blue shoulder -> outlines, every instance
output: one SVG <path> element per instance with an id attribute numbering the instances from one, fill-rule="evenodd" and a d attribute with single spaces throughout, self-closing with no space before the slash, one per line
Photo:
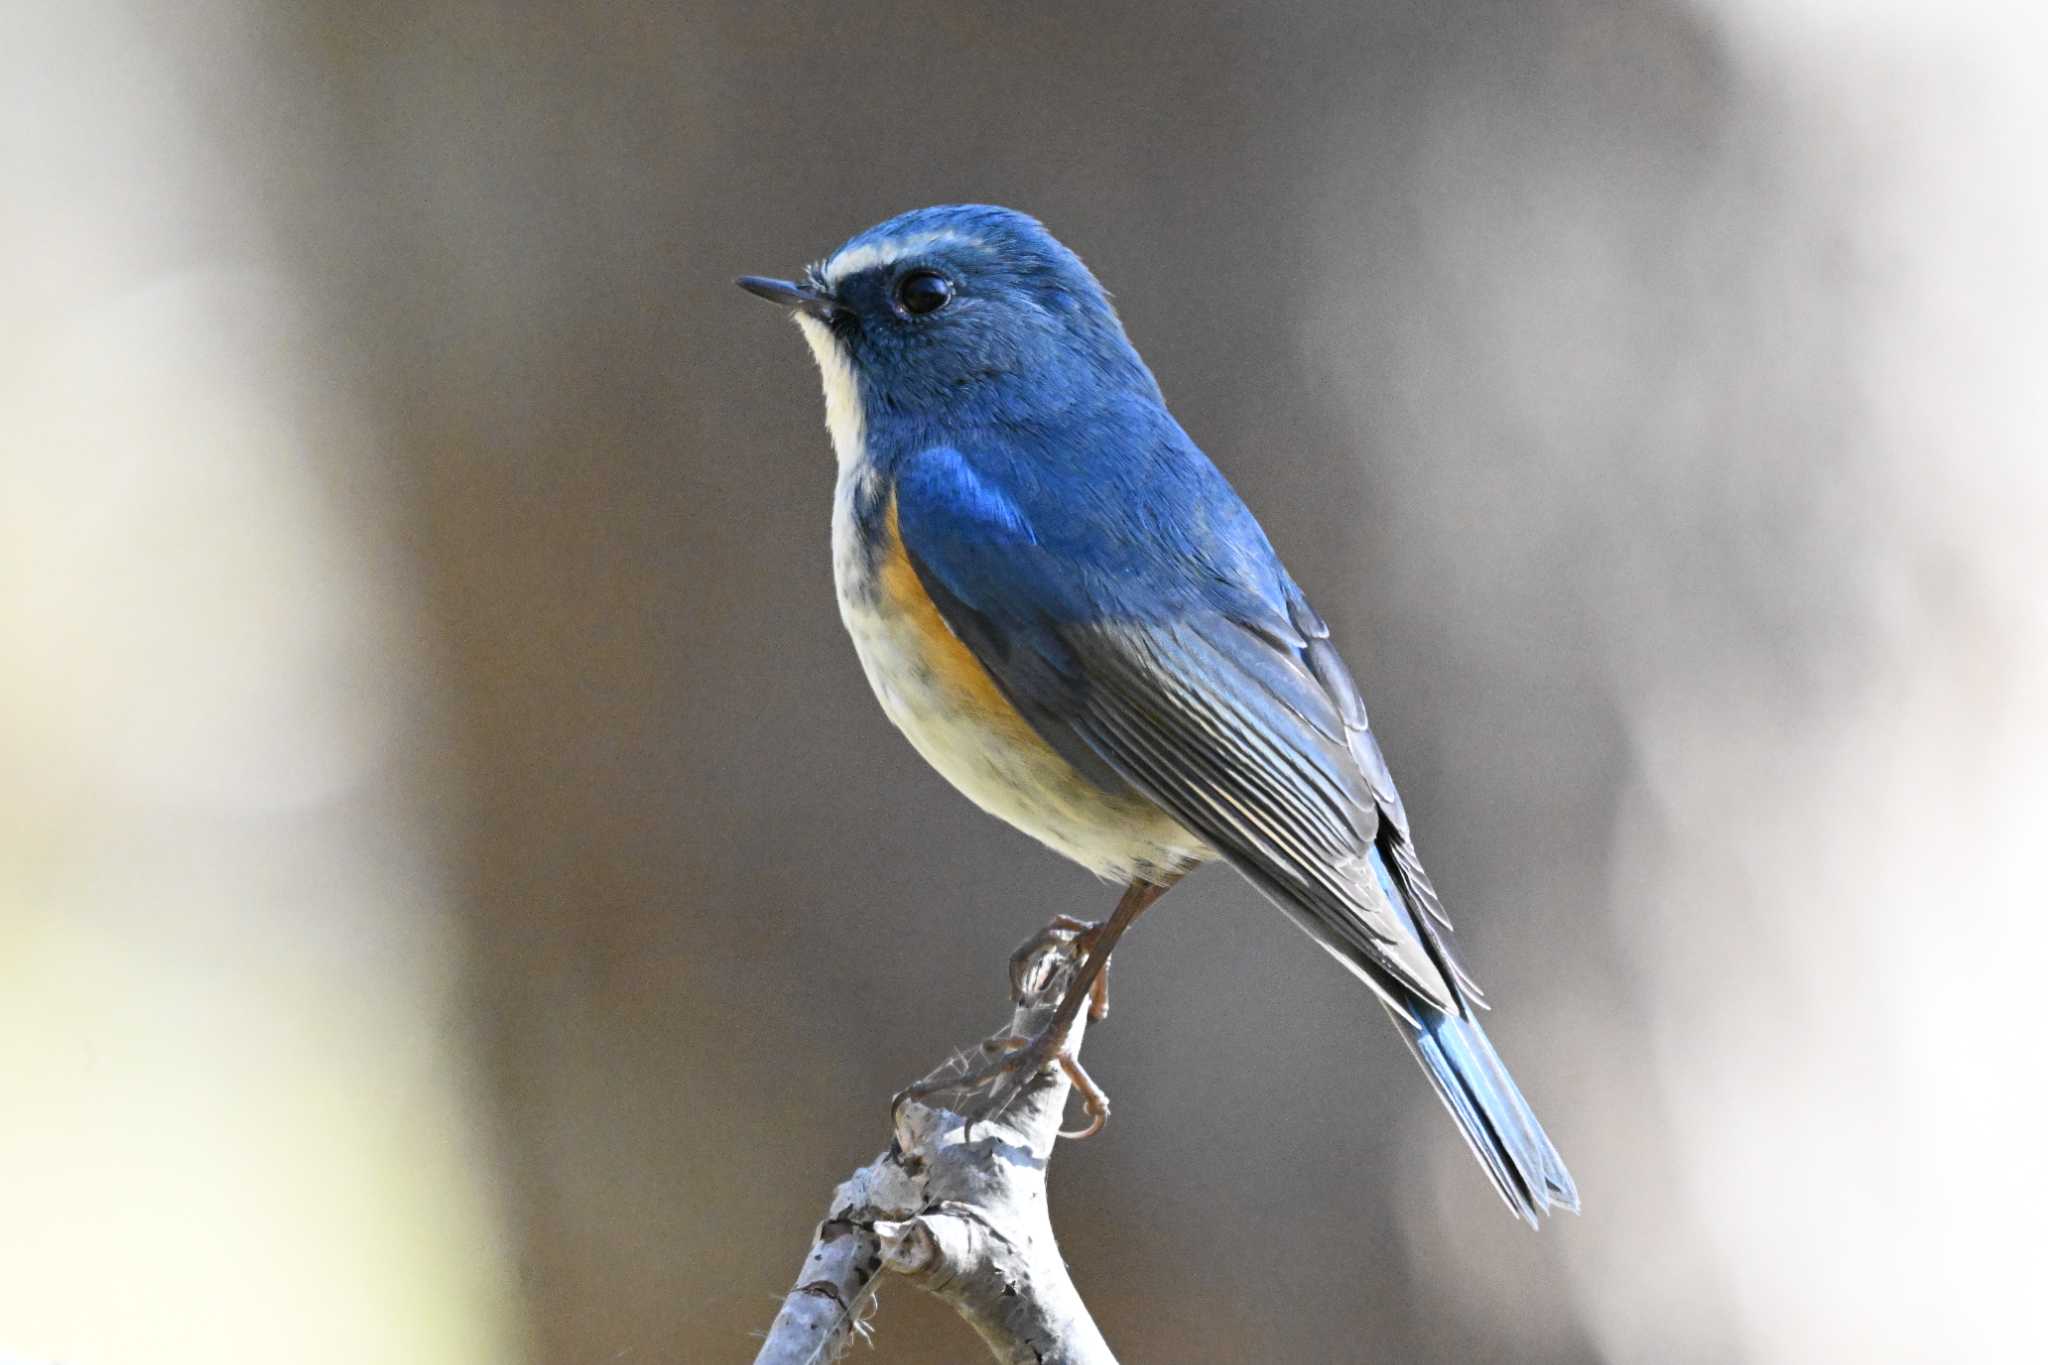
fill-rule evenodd
<path id="1" fill-rule="evenodd" d="M 895 490 L 899 529 L 905 549 L 921 574 L 937 581 L 951 599 L 993 619 L 1079 619 L 1087 614 L 1085 601 L 1062 572 L 1062 557 L 1047 551 L 1013 479 L 1004 478 L 1000 464 L 979 466 L 953 447 L 935 447 L 918 453 L 898 466 Z"/>
<path id="2" fill-rule="evenodd" d="M 914 522 L 923 538 L 935 545 L 964 540 L 971 544 L 1037 544 L 1037 538 L 1022 507 L 1001 482 L 977 470 L 959 450 L 941 446 L 921 451 L 902 465 L 897 480 L 900 515 L 906 524 Z"/>
<path id="3" fill-rule="evenodd" d="M 1103 620 L 1166 621 L 1194 611 L 1218 611 L 1256 625 L 1286 622 L 1293 585 L 1255 519 L 1220 473 L 1164 415 L 1164 430 L 1118 414 L 1103 414 L 1086 432 L 1062 438 L 1019 436 L 921 448 L 894 463 L 900 530 L 911 555 L 960 602 L 997 618 L 1015 616 L 1056 626 Z"/>

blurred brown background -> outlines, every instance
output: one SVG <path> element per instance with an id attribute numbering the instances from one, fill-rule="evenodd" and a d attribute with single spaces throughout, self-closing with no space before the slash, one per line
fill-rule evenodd
<path id="1" fill-rule="evenodd" d="M 2040 19 L 2002 5 L 1492 3 L 1127 6 L 900 4 L 86 3 L 11 7 L 1 22 L 0 687 L 0 1358 L 44 1361 L 640 1362 L 749 1359 L 834 1184 L 881 1143 L 886 1094 L 999 1015 L 1002 956 L 1054 912 L 1101 914 L 1110 894 L 947 791 L 880 717 L 835 617 L 825 536 L 832 472 L 815 375 L 797 336 L 729 278 L 792 269 L 878 218 L 931 201 L 992 200 L 1034 211 L 1094 264 L 1187 426 L 1238 484 L 1347 646 L 1514 1069 L 1579 1176 L 1588 1211 L 1533 1236 L 1509 1221 L 1370 999 L 1229 873 L 1205 873 L 1152 916 L 1118 959 L 1117 1014 L 1088 1044 L 1117 1118 L 1056 1163 L 1056 1218 L 1079 1281 L 1127 1361 L 1672 1361 L 2008 1358 L 2038 1275 L 2037 1091 L 2022 972 L 2043 948 L 2037 858 L 2048 746 L 2043 353 Z M 967 1329 L 900 1289 L 883 1293 L 876 1359 L 973 1360 Z"/>

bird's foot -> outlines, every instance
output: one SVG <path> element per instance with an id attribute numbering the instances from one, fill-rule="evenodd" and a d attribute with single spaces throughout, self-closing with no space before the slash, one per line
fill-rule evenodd
<path id="1" fill-rule="evenodd" d="M 997 1098 L 988 1117 L 996 1117 L 1003 1113 L 1032 1079 L 1051 1066 L 1058 1066 L 1082 1100 L 1090 1122 L 1079 1130 L 1060 1130 L 1059 1137 L 1077 1141 L 1100 1132 L 1110 1114 L 1107 1094 L 1093 1081 L 1068 1045 L 1067 1029 L 1049 1029 L 1033 1037 L 1008 1036 L 989 1039 L 981 1046 L 992 1056 L 960 1075 L 932 1077 L 900 1090 L 892 1102 L 892 1116 L 908 1100 L 921 1100 L 943 1091 L 971 1092 L 1014 1077 L 1014 1090 Z"/>
<path id="2" fill-rule="evenodd" d="M 1092 949 L 1105 927 L 1103 923 L 1086 921 L 1062 914 L 1018 948 L 1009 961 L 1012 1000 L 1020 1006 L 1030 1004 L 1049 984 L 1059 956 L 1069 956 L 1077 961 Z M 1099 1022 L 1108 1015 L 1108 961 L 1090 987 L 1090 1020 Z M 1047 949 L 1056 949 L 1058 954 L 1048 953 Z"/>
<path id="3" fill-rule="evenodd" d="M 1058 1135 L 1079 1140 L 1102 1130 L 1109 1113 L 1108 1097 L 1081 1066 L 1069 1042 L 1082 1007 L 1097 1021 L 1106 1016 L 1108 956 L 1128 926 L 1172 884 L 1138 879 L 1129 885 L 1110 918 L 1099 925 L 1061 915 L 1012 956 L 1010 967 L 1013 994 L 1020 1007 L 1037 1008 L 1053 985 L 1064 981 L 1063 992 L 1049 1024 L 1035 1037 L 1007 1036 L 989 1040 L 983 1047 L 988 1059 L 961 1072 L 932 1076 L 899 1092 L 892 1102 L 892 1120 L 898 1117 L 903 1103 L 945 1091 L 970 1092 L 994 1083 L 998 1089 L 985 1111 L 990 1118 L 1001 1115 L 1040 1073 L 1057 1065 L 1082 1098 L 1091 1122 L 1083 1129 Z M 1058 970 L 1066 959 L 1074 962 L 1070 974 Z"/>

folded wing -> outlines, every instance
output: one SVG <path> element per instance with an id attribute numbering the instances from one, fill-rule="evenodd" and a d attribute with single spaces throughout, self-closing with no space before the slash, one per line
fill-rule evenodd
<path id="1" fill-rule="evenodd" d="M 1046 740 L 1098 780 L 1127 782 L 1204 838 L 1410 1023 L 1438 1014 L 1465 1016 L 1476 996 L 1442 942 L 1446 924 L 1409 839 L 1405 814 L 1350 677 L 1328 642 L 1326 629 L 1266 550 L 1249 564 L 1240 527 L 1225 545 L 1123 543 L 1121 562 L 1105 565 L 1086 540 L 1061 535 L 1070 517 L 1037 516 L 1000 474 L 947 449 L 909 461 L 897 481 L 899 524 L 908 557 L 945 620 Z M 1212 577 L 1201 570 L 1233 556 L 1238 571 Z"/>

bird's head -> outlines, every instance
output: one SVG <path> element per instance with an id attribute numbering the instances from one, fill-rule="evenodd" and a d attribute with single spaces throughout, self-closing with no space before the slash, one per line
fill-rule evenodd
<path id="1" fill-rule="evenodd" d="M 907 213 L 858 234 L 795 282 L 749 276 L 737 281 L 744 289 L 788 307 L 800 323 L 825 375 L 828 416 L 842 461 L 854 457 L 868 426 L 883 420 L 925 425 L 1040 421 L 1135 386 L 1156 397 L 1156 385 L 1131 347 L 1101 285 L 1078 257 L 1027 215 L 995 206 L 936 206 Z"/>

